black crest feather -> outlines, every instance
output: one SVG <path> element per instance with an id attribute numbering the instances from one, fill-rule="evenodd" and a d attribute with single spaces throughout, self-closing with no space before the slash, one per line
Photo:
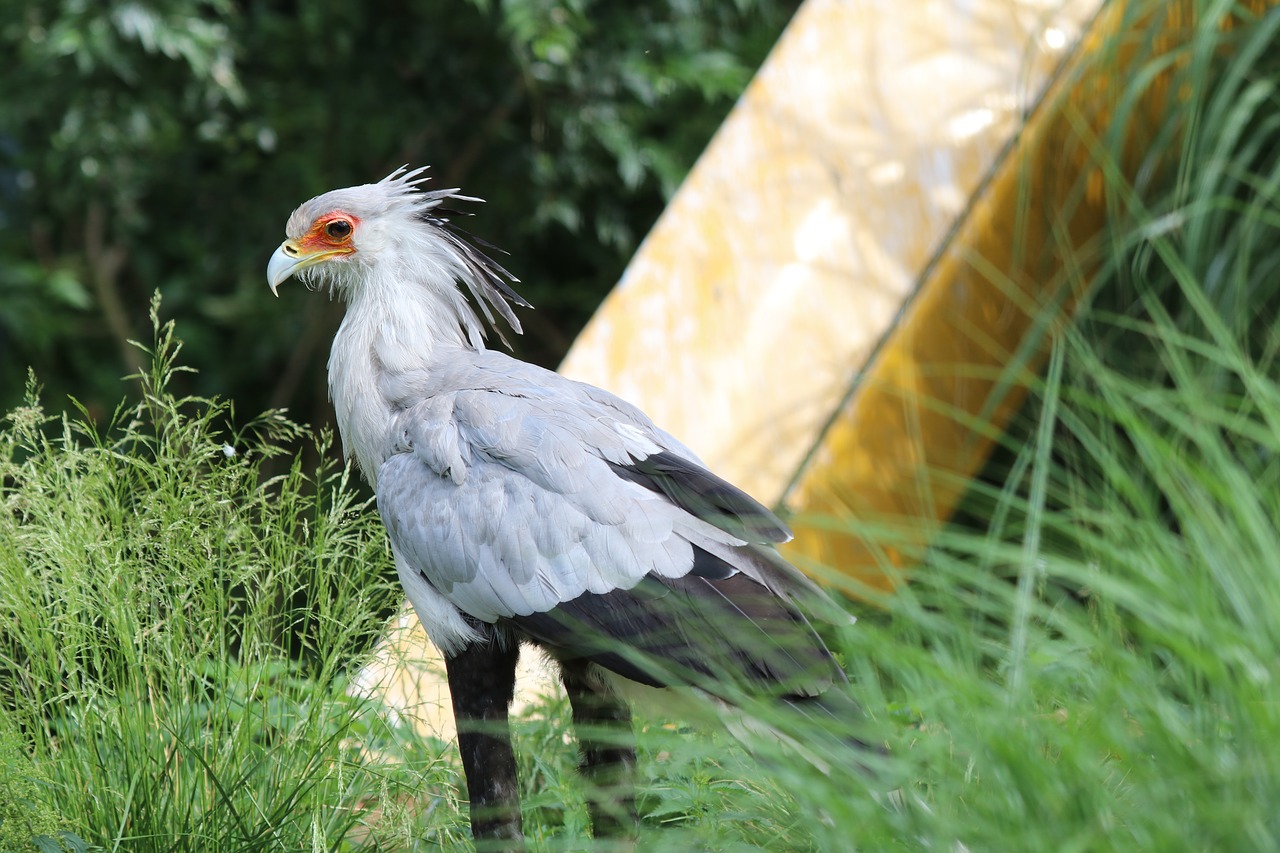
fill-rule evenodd
<path id="1" fill-rule="evenodd" d="M 418 220 L 433 227 L 455 250 L 470 274 L 464 280 L 475 303 L 480 309 L 489 325 L 507 348 L 511 345 L 496 322 L 493 312 L 497 312 L 517 334 L 522 333 L 522 328 L 512 306 L 530 308 L 534 307 L 511 286 L 520 280 L 487 252 L 506 254 L 503 250 L 463 229 L 452 220 L 456 217 L 468 216 L 472 214 L 436 205 L 422 210 L 417 215 Z M 452 195 L 453 191 L 446 191 L 449 198 L 469 200 L 465 197 Z"/>

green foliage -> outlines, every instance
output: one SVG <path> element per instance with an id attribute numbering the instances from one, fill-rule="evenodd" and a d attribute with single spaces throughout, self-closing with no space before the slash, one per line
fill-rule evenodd
<path id="1" fill-rule="evenodd" d="M 79 851 L 86 849 L 83 841 L 73 833 L 67 831 L 51 806 L 45 793 L 48 783 L 47 778 L 37 772 L 22 746 L 20 735 L 0 716 L 0 851 L 50 851 L 56 853 L 65 850 Z"/>
<path id="2" fill-rule="evenodd" d="M 330 419 L 322 381 L 323 354 L 338 312 L 318 298 L 271 301 L 263 282 L 263 269 L 293 206 L 326 189 L 376 180 L 403 163 L 432 165 L 435 181 L 487 199 L 473 231 L 512 253 L 509 264 L 538 310 L 526 319 L 525 355 L 554 365 L 604 294 L 785 24 L 796 0 L 647 3 L 515 0 L 497 4 L 399 0 L 370 7 L 332 1 L 299 4 L 213 0 L 55 4 L 0 0 L 0 52 L 10 58 L 0 102 L 0 409 L 19 404 L 26 367 L 34 364 L 55 400 L 72 393 L 97 414 L 105 414 L 119 378 L 142 364 L 128 341 L 145 333 L 145 303 L 159 281 L 200 374 L 186 379 L 198 393 L 227 395 L 253 410 L 287 405 L 315 424 Z"/>
<path id="3" fill-rule="evenodd" d="M 172 324 L 159 325 L 137 402 L 121 405 L 106 426 L 82 416 L 45 416 L 32 385 L 27 404 L 11 413 L 0 440 L 0 601 L 0 731 L 20 731 L 31 744 L 33 769 L 49 780 L 44 801 L 83 839 L 109 849 L 312 849 L 313 838 L 341 839 L 363 823 L 369 803 L 399 795 L 407 777 L 415 797 L 433 755 L 386 773 L 368 757 L 395 738 L 364 701 L 348 693 L 350 675 L 400 597 L 377 518 L 347 485 L 348 471 L 335 468 L 329 438 L 321 435 L 316 451 L 325 462 L 312 472 L 296 460 L 278 477 L 263 479 L 262 462 L 294 447 L 303 430 L 276 411 L 237 425 L 229 403 L 175 395 L 168 389 L 180 371 Z"/>

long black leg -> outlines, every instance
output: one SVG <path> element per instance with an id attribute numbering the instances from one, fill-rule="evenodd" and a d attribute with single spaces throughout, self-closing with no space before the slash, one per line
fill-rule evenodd
<path id="1" fill-rule="evenodd" d="M 581 756 L 581 768 L 592 788 L 589 797 L 589 806 L 595 837 L 635 839 L 638 831 L 638 817 L 635 800 L 634 775 L 636 756 L 630 709 L 627 704 L 591 673 L 585 663 L 562 664 L 562 677 L 570 703 Z"/>
<path id="2" fill-rule="evenodd" d="M 458 741 L 469 793 L 471 826 L 478 851 L 524 851 L 516 763 L 510 735 L 508 714 L 514 691 L 516 666 L 519 650 L 516 641 L 500 642 L 495 631 L 490 630 L 485 640 L 471 645 L 445 661 L 458 733 Z"/>

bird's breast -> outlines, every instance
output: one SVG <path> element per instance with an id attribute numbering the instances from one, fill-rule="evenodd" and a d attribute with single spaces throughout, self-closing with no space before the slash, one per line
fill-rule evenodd
<path id="1" fill-rule="evenodd" d="M 334 340 L 329 363 L 329 384 L 338 428 L 346 457 L 354 456 L 366 478 L 375 486 L 378 469 L 385 460 L 388 450 L 387 431 L 393 416 L 393 405 L 382 390 L 381 375 L 384 371 L 377 360 L 373 337 L 360 334 L 345 323 Z"/>

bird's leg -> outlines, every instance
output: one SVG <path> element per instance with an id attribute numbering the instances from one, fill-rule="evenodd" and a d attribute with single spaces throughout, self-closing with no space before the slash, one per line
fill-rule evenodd
<path id="1" fill-rule="evenodd" d="M 600 838 L 634 838 L 638 832 L 638 817 L 635 800 L 634 775 L 636 756 L 630 709 L 627 704 L 597 677 L 593 678 L 587 663 L 563 663 L 562 677 L 571 706 L 573 721 L 579 744 L 582 770 L 592 788 L 589 794 L 589 807 L 595 837 Z"/>
<path id="2" fill-rule="evenodd" d="M 516 762 L 511 740 L 508 714 L 514 692 L 515 672 L 519 649 L 516 640 L 505 641 L 489 625 L 476 625 L 487 630 L 484 639 L 468 646 L 445 661 L 458 734 L 458 741 L 470 799 L 470 818 L 477 851 L 520 851 L 524 849 Z"/>

